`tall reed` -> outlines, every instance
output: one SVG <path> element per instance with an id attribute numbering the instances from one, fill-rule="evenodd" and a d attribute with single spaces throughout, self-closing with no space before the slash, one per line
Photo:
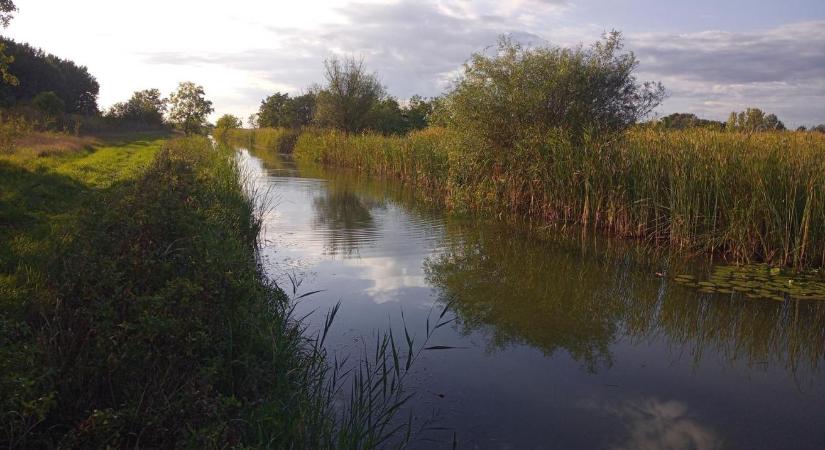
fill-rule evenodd
<path id="1" fill-rule="evenodd" d="M 577 145 L 561 132 L 523 138 L 508 152 L 497 152 L 480 138 L 456 130 L 430 129 L 403 137 L 388 137 L 372 134 L 348 135 L 332 131 L 315 131 L 302 134 L 296 143 L 296 157 L 398 178 L 431 191 L 434 197 L 451 208 L 498 215 L 511 214 L 535 218 L 550 224 L 576 224 L 657 245 L 668 245 L 679 251 L 711 253 L 733 261 L 763 261 L 783 265 L 818 267 L 825 263 L 825 137 L 815 133 L 778 132 L 746 134 L 707 130 L 665 131 L 634 129 L 612 142 L 589 140 Z"/>
<path id="2" fill-rule="evenodd" d="M 216 129 L 215 137 L 218 141 L 235 145 L 244 146 L 251 149 L 253 148 L 281 153 L 291 153 L 299 136 L 300 131 L 296 129 L 276 128 L 260 128 L 258 129 L 238 129 L 222 130 L 219 134 Z"/>

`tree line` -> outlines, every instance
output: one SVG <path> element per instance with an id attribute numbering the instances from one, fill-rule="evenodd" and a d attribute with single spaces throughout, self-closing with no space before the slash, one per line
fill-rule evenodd
<path id="1" fill-rule="evenodd" d="M 6 38 L 0 38 L 0 42 L 4 49 L 5 58 L 9 61 L 6 71 L 11 80 L 0 84 L 0 104 L 5 107 L 10 107 L 25 103 L 31 103 L 41 94 L 50 92 L 61 101 L 63 112 L 87 115 L 95 115 L 98 111 L 97 99 L 100 87 L 95 77 L 91 75 L 85 66 L 79 66 L 72 61 L 60 58 L 24 43 L 19 43 Z"/>
<path id="2" fill-rule="evenodd" d="M 369 72 L 362 61 L 351 58 L 325 60 L 325 85 L 311 87 L 299 95 L 277 92 L 263 99 L 256 114 L 251 115 L 247 122 L 250 127 L 295 129 L 311 126 L 337 129 L 351 134 L 368 131 L 386 134 L 403 134 L 436 124 L 474 130 L 499 147 L 510 146 L 527 135 L 560 130 L 574 137 L 605 135 L 623 130 L 647 117 L 664 100 L 665 90 L 660 83 L 638 81 L 634 75 L 639 62 L 632 52 L 624 52 L 621 34 L 613 31 L 591 46 L 571 49 L 553 46 L 527 48 L 506 37 L 501 38 L 494 51 L 472 55 L 452 90 L 439 97 L 425 98 L 416 95 L 403 103 L 390 95 L 374 73 Z M 749 108 L 740 112 L 732 112 L 727 121 L 706 120 L 690 113 L 676 113 L 646 122 L 646 126 L 672 130 L 695 128 L 751 132 L 786 130 L 785 124 L 774 114 L 767 113 L 758 108 Z M 226 114 L 218 121 L 221 127 L 241 127 L 241 118 Z M 825 125 L 818 125 L 811 131 L 825 131 Z"/>
<path id="3" fill-rule="evenodd" d="M 437 99 L 428 99 L 416 94 L 403 104 L 396 98 L 387 94 L 385 86 L 372 74 L 367 71 L 362 61 L 353 58 L 339 59 L 335 58 L 325 62 L 326 85 L 322 87 L 313 87 L 303 94 L 292 96 L 287 93 L 277 92 L 262 100 L 258 112 L 247 119 L 250 127 L 271 128 L 300 128 L 312 125 L 322 127 L 337 128 L 349 133 L 371 131 L 386 134 L 402 134 L 427 127 Z M 222 124 L 238 123 L 238 117 L 227 115 Z"/>

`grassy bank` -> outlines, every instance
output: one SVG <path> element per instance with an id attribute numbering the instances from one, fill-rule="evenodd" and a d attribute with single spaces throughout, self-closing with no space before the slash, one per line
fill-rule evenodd
<path id="1" fill-rule="evenodd" d="M 259 223 L 254 200 L 242 187 L 244 180 L 229 151 L 214 148 L 206 138 L 144 140 L 116 143 L 48 156 L 22 152 L 0 158 L 0 234 L 1 239 L 0 312 L 0 441 L 3 447 L 129 448 L 232 447 L 305 448 L 369 448 L 384 437 L 386 412 L 398 395 L 384 391 L 385 410 L 376 402 L 348 407 L 339 422 L 332 410 L 332 397 L 340 388 L 330 378 L 321 343 L 304 335 L 301 323 L 291 318 L 291 303 L 282 290 L 265 280 L 255 255 Z M 381 397 L 382 390 L 360 387 L 370 400 Z"/>
<path id="2" fill-rule="evenodd" d="M 430 129 L 404 137 L 387 137 L 373 134 L 351 135 L 330 131 L 304 132 L 295 143 L 295 156 L 329 165 L 353 168 L 363 172 L 399 178 L 424 189 L 435 199 L 454 209 L 480 212 L 498 216 L 513 214 L 557 225 L 580 225 L 659 246 L 666 245 L 683 252 L 713 254 L 732 261 L 764 261 L 780 265 L 819 267 L 825 263 L 825 137 L 815 133 L 735 133 L 704 130 L 662 131 L 635 129 L 607 145 L 588 144 L 575 145 L 563 136 L 545 136 L 520 143 L 507 152 L 494 152 L 487 143 L 466 134 L 440 129 Z"/>

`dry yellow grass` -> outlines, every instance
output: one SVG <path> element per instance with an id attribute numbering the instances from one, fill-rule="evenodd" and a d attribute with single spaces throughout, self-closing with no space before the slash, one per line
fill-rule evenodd
<path id="1" fill-rule="evenodd" d="M 87 136 L 76 136 L 67 134 L 51 132 L 36 132 L 22 136 L 14 141 L 14 146 L 7 152 L 22 158 L 55 156 L 77 152 L 88 149 L 101 143 L 98 138 Z"/>

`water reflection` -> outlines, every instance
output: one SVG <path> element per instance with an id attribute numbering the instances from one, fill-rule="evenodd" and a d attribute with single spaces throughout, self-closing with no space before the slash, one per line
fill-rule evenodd
<path id="1" fill-rule="evenodd" d="M 365 200 L 355 194 L 345 185 L 331 183 L 325 193 L 313 200 L 313 208 L 315 212 L 315 226 L 330 231 L 328 235 L 327 252 L 333 256 L 340 254 L 350 256 L 358 250 L 359 246 L 368 245 L 373 242 L 378 231 L 375 225 L 371 209 L 384 207 L 382 202 Z"/>
<path id="2" fill-rule="evenodd" d="M 425 353 L 408 386 L 419 393 L 410 403 L 423 418 L 437 414 L 436 432 L 426 434 L 410 448 L 451 448 L 454 430 L 462 448 L 709 448 L 768 448 L 787 447 L 819 449 L 825 440 L 825 379 L 819 371 L 825 355 L 825 304 L 798 302 L 775 303 L 715 294 L 702 294 L 654 273 L 691 274 L 702 280 L 712 271 L 708 264 L 645 255 L 635 246 L 608 239 L 586 239 L 488 221 L 446 216 L 418 193 L 397 183 L 369 179 L 347 171 L 327 171 L 265 154 L 266 160 L 252 158 L 247 162 L 261 186 L 270 187 L 280 200 L 265 226 L 273 245 L 264 250 L 272 274 L 301 267 L 305 291 L 325 289 L 298 306 L 298 315 L 327 310 L 341 300 L 342 308 L 327 343 L 342 355 L 358 351 L 373 332 L 399 326 L 403 310 L 412 335 L 422 336 L 428 310 L 451 301 L 457 322 L 439 330 L 435 344 L 457 348 Z"/>
<path id="3" fill-rule="evenodd" d="M 702 424 L 696 419 L 690 416 L 687 405 L 678 401 L 663 401 L 653 398 L 640 401 L 628 401 L 616 406 L 611 406 L 604 408 L 605 412 L 616 416 L 627 426 L 627 437 L 621 442 L 613 447 L 616 450 L 655 450 L 676 449 L 713 450 L 723 448 L 722 441 L 710 427 Z"/>
<path id="4" fill-rule="evenodd" d="M 652 339 L 667 341 L 675 356 L 687 352 L 698 365 L 705 353 L 722 354 L 727 361 L 744 361 L 757 368 L 776 364 L 792 372 L 818 369 L 825 355 L 825 308 L 819 303 L 790 302 L 786 305 L 761 303 L 710 294 L 702 294 L 655 276 L 648 266 L 625 253 L 622 248 L 600 248 L 590 253 L 573 244 L 540 245 L 520 233 L 508 233 L 496 226 L 453 221 L 446 230 L 456 237 L 443 253 L 429 259 L 425 265 L 428 282 L 441 290 L 444 302 L 452 302 L 466 334 L 482 330 L 488 335 L 491 349 L 502 349 L 513 343 L 533 345 L 549 356 L 562 349 L 592 372 L 612 367 L 611 346 L 622 339 L 641 342 Z"/>

